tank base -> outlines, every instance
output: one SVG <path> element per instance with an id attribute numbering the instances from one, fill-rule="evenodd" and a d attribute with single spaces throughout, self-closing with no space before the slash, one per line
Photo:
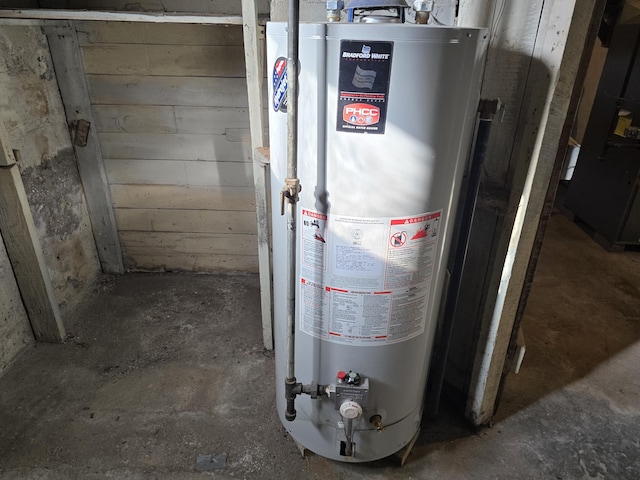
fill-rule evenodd
<path id="1" fill-rule="evenodd" d="M 406 463 L 417 440 L 420 435 L 420 430 L 419 426 L 411 438 L 405 443 L 401 444 L 400 449 L 395 451 L 392 450 L 386 454 L 378 455 L 368 458 L 348 457 L 331 455 L 329 451 L 315 451 L 307 447 L 295 438 L 292 430 L 287 429 L 288 433 L 299 452 L 302 458 L 306 458 L 310 455 L 319 455 L 329 459 L 344 462 L 355 463 L 370 462 L 387 458 L 401 467 Z M 385 429 L 385 432 L 389 433 L 389 430 L 394 430 L 400 425 L 396 424 Z M 317 430 L 323 430 L 321 427 Z"/>
<path id="2" fill-rule="evenodd" d="M 388 457 L 393 459 L 398 465 L 398 466 L 403 467 L 407 461 L 418 438 L 420 434 L 420 429 L 415 434 L 413 438 L 401 449 Z M 314 454 L 313 452 L 305 447 L 297 441 L 290 435 L 291 440 L 292 440 L 298 449 L 303 459 L 307 458 L 310 454 Z"/>

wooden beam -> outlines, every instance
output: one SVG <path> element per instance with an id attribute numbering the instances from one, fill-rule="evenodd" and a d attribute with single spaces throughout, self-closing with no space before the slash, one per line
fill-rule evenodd
<path id="1" fill-rule="evenodd" d="M 79 171 L 85 194 L 98 254 L 103 272 L 108 273 L 124 273 L 122 255 L 104 166 L 102 153 L 95 126 L 96 125 L 89 97 L 89 93 L 75 30 L 70 24 L 65 26 L 48 26 L 43 28 L 48 39 L 52 58 L 68 123 L 72 127 L 82 121 L 90 123 L 88 133 L 85 140 L 73 139 L 74 147 Z"/>
<path id="2" fill-rule="evenodd" d="M 559 142 L 559 148 L 555 157 L 555 162 L 534 241 L 516 314 L 507 355 L 507 361 L 504 367 L 499 391 L 497 397 L 495 410 L 497 410 L 506 382 L 507 377 L 511 370 L 518 374 L 519 364 L 522 360 L 524 340 L 521 326 L 541 252 L 548 224 L 551 217 L 567 151 L 578 108 L 583 97 L 583 86 L 588 76 L 588 71 L 601 20 L 607 0 L 596 0 L 584 48 L 577 71 L 567 115 L 563 127 Z"/>
<path id="3" fill-rule="evenodd" d="M 473 222 L 469 235 L 471 239 L 455 319 L 455 329 L 448 360 L 450 367 L 445 380 L 465 394 L 469 393 L 474 366 L 477 362 L 476 353 L 486 343 L 486 333 L 483 329 L 488 325 L 496 295 L 508 241 L 502 230 L 510 231 L 511 227 L 505 220 L 512 183 L 507 177 L 513 153 L 517 145 L 516 134 L 525 104 L 524 97 L 527 78 L 531 69 L 537 33 L 544 4 L 544 0 L 534 0 L 524 3 L 506 3 L 500 0 L 488 0 L 481 2 L 473 0 L 460 0 L 459 25 L 465 27 L 485 27 L 490 29 L 490 39 L 481 93 L 482 98 L 500 98 L 504 107 L 498 118 L 493 124 L 486 152 L 481 186 Z M 468 332 L 477 332 L 472 339 Z"/>
<path id="4" fill-rule="evenodd" d="M 262 148 L 254 149 L 254 184 L 256 195 L 256 208 L 258 224 L 258 252 L 261 293 L 261 302 L 263 337 L 264 346 L 268 350 L 273 350 L 273 346 L 272 281 L 271 249 L 270 238 L 269 202 L 267 194 L 269 179 L 268 173 L 270 160 L 269 148 Z"/>
<path id="5" fill-rule="evenodd" d="M 26 194 L 17 164 L 6 166 L 0 166 L 0 229 L 15 276 L 36 340 L 47 342 L 60 342 L 66 337 L 58 305 L 51 282 L 37 232 L 29 206 Z M 9 150 L 3 137 L 1 150 Z M 0 125 L 0 132 L 5 128 Z"/>
<path id="6" fill-rule="evenodd" d="M 255 0 L 242 0 L 243 16 L 244 49 L 246 70 L 246 76 L 249 105 L 250 124 L 253 149 L 262 147 L 266 144 L 264 124 L 264 109 L 263 88 L 265 71 L 264 64 L 264 27 L 258 24 L 257 8 Z"/>
<path id="7" fill-rule="evenodd" d="M 264 28 L 258 24 L 258 14 L 255 0 L 242 0 L 244 46 L 252 149 L 253 155 L 253 172 L 256 197 L 256 210 L 258 226 L 258 248 L 260 279 L 263 340 L 265 348 L 269 350 L 273 350 L 272 312 L 271 301 L 271 280 L 267 186 L 268 155 L 262 155 L 256 150 L 265 146 L 264 111 L 263 84 L 264 74 Z"/>
<path id="8" fill-rule="evenodd" d="M 243 35 L 242 28 L 238 25 L 217 25 L 175 24 L 171 25 L 148 23 L 133 28 L 126 22 L 101 22 L 79 21 L 74 23 L 78 35 L 78 39 L 81 47 L 99 44 L 138 44 L 161 45 L 202 46 L 237 46 L 241 48 L 243 44 Z"/>
<path id="9" fill-rule="evenodd" d="M 493 415 L 515 318 L 538 225 L 560 142 L 562 129 L 568 110 L 580 60 L 584 49 L 595 1 L 582 2 L 561 0 L 551 0 L 544 3 L 532 58 L 532 64 L 526 83 L 523 110 L 518 121 L 517 142 L 512 158 L 514 171 L 511 195 L 504 223 L 504 233 L 498 241 L 497 274 L 495 301 L 487 301 L 493 308 L 487 309 L 475 361 L 466 415 L 476 425 L 487 424 Z"/>
<path id="10" fill-rule="evenodd" d="M 161 12 L 122 12 L 52 9 L 0 9 L 0 18 L 15 19 L 46 20 L 100 21 L 110 21 L 156 23 L 174 23 L 221 25 L 242 25 L 242 16 L 232 16 L 208 14 L 201 14 L 197 15 L 173 13 L 169 14 Z"/>

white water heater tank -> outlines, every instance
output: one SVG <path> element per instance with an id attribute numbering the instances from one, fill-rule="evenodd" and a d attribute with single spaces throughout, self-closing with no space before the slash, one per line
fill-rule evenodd
<path id="1" fill-rule="evenodd" d="M 419 431 L 426 380 L 462 176 L 473 135 L 487 34 L 484 30 L 401 24 L 300 24 L 298 175 L 302 188 L 297 209 L 295 372 L 298 382 L 325 384 L 328 396 L 315 399 L 303 394 L 296 398 L 297 419 L 285 421 L 284 378 L 286 374 L 287 262 L 286 217 L 280 215 L 279 193 L 287 175 L 286 57 L 287 43 L 286 24 L 267 24 L 267 46 L 271 164 L 274 305 L 277 401 L 278 413 L 286 429 L 300 445 L 320 455 L 337 460 L 359 462 L 380 459 L 401 450 Z"/>

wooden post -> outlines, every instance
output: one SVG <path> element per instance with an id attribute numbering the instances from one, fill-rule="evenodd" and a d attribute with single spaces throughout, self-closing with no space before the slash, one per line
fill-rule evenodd
<path id="1" fill-rule="evenodd" d="M 269 350 L 273 349 L 270 252 L 267 189 L 267 177 L 265 173 L 268 167 L 268 153 L 256 151 L 265 145 L 263 85 L 264 71 L 264 28 L 258 24 L 257 11 L 255 0 L 242 0 L 244 42 L 250 123 L 254 181 L 256 200 L 256 205 L 258 228 L 258 252 L 260 279 L 263 340 L 265 348 Z"/>
<path id="2" fill-rule="evenodd" d="M 263 87 L 265 73 L 264 68 L 264 26 L 259 25 L 257 8 L 255 0 L 242 0 L 244 48 L 246 67 L 246 76 L 248 95 L 248 101 L 250 117 L 250 125 L 252 146 L 255 150 L 266 145 L 264 122 L 264 110 Z"/>
<path id="3" fill-rule="evenodd" d="M 88 131 L 82 139 L 72 138 L 79 171 L 86 198 L 98 255 L 104 273 L 124 273 L 122 255 L 101 150 L 89 97 L 89 93 L 75 30 L 70 24 L 64 26 L 45 26 L 43 29 L 48 39 L 52 58 L 68 123 L 71 127 L 88 121 Z"/>
<path id="4" fill-rule="evenodd" d="M 500 386 L 509 343 L 513 330 L 514 322 L 537 229 L 558 150 L 563 126 L 568 112 L 578 68 L 590 26 L 595 0 L 586 2 L 551 0 L 544 3 L 531 59 L 538 65 L 529 70 L 524 93 L 525 107 L 518 120 L 516 140 L 521 139 L 514 147 L 512 159 L 514 173 L 510 200 L 504 222 L 504 232 L 498 240 L 498 254 L 496 258 L 494 299 L 487 302 L 473 371 L 467 407 L 467 416 L 476 425 L 486 424 L 492 418 Z"/>
<path id="5" fill-rule="evenodd" d="M 8 139 L 4 126 L 0 121 L 0 229 L 15 276 L 35 337 L 38 341 L 59 342 L 65 338 L 65 332 L 60 313 L 42 251 L 37 232 L 29 206 L 21 176 L 12 151 L 9 146 Z"/>

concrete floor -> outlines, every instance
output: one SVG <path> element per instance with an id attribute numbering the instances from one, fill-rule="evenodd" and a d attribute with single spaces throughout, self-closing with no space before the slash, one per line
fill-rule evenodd
<path id="1" fill-rule="evenodd" d="M 401 469 L 388 459 L 366 465 L 347 465 L 312 456 L 303 460 L 276 418 L 273 395 L 273 356 L 261 347 L 258 284 L 256 276 L 225 276 L 142 274 L 103 279 L 92 297 L 87 299 L 72 323 L 70 340 L 64 345 L 38 345 L 24 352 L 0 380 L 0 478 L 7 479 L 131 478 L 184 479 L 211 477 L 195 469 L 198 454 L 228 453 L 227 467 L 214 473 L 212 478 L 283 479 L 295 478 L 316 479 L 512 479 L 640 479 L 640 253 L 608 254 L 566 218 L 556 215 L 552 220 L 524 322 L 528 350 L 520 375 L 510 377 L 493 427 L 474 433 L 446 412 L 436 423 L 427 422 L 406 466 Z"/>

